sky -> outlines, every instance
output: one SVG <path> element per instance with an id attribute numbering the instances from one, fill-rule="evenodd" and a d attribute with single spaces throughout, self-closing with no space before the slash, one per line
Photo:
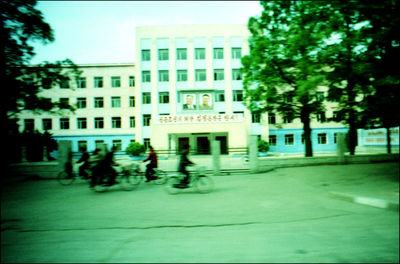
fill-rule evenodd
<path id="1" fill-rule="evenodd" d="M 34 64 L 46 61 L 53 62 L 70 58 L 75 64 L 96 63 L 131 63 L 136 62 L 135 43 L 135 26 L 202 24 L 246 24 L 251 16 L 257 16 L 261 14 L 262 8 L 259 1 L 38 1 L 36 8 L 42 12 L 45 21 L 50 24 L 55 37 L 55 41 L 45 45 L 39 42 L 33 44 L 36 54 L 30 62 Z"/>

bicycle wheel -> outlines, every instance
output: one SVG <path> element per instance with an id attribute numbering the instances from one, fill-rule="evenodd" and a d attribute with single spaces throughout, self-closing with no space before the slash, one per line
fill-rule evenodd
<path id="1" fill-rule="evenodd" d="M 167 177 L 167 173 L 166 172 L 161 170 L 157 170 L 155 175 L 153 175 L 157 177 L 157 179 L 153 180 L 154 183 L 158 185 L 161 185 L 166 183 L 168 179 Z"/>
<path id="2" fill-rule="evenodd" d="M 179 189 L 174 187 L 175 184 L 179 184 L 180 183 L 180 179 L 176 176 L 172 176 L 172 177 L 167 178 L 167 183 L 165 188 L 168 193 L 171 194 L 175 194 L 179 192 L 181 190 Z"/>
<path id="3" fill-rule="evenodd" d="M 72 184 L 72 183 L 75 179 L 76 178 L 72 175 L 67 173 L 68 172 L 62 171 L 58 173 L 57 178 L 58 182 L 62 185 L 68 185 Z"/>
<path id="4" fill-rule="evenodd" d="M 194 183 L 194 187 L 196 188 L 198 192 L 203 193 L 207 193 L 212 191 L 214 187 L 214 185 L 213 181 L 210 177 L 203 175 L 199 176 L 198 177 Z"/>
<path id="5" fill-rule="evenodd" d="M 123 190 L 130 191 L 134 190 L 138 186 L 141 181 L 141 178 L 143 178 L 139 175 L 122 175 L 120 179 L 120 184 Z"/>

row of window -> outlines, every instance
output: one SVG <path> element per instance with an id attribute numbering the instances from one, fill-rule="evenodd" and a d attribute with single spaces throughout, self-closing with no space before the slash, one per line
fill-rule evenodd
<path id="1" fill-rule="evenodd" d="M 195 81 L 206 81 L 206 69 L 195 69 L 194 71 Z M 225 79 L 225 73 L 224 69 L 213 69 L 213 80 L 217 81 L 221 81 Z M 183 82 L 188 81 L 188 70 L 177 70 L 176 78 L 177 82 Z M 158 82 L 169 82 L 169 70 L 158 70 Z M 151 72 L 146 70 L 147 71 L 142 71 L 141 76 L 141 81 L 145 83 L 151 82 Z M 232 80 L 242 80 L 242 75 L 239 69 L 232 69 Z"/>
<path id="2" fill-rule="evenodd" d="M 102 76 L 96 76 L 94 77 L 93 78 L 93 83 L 92 87 L 97 88 L 103 88 L 104 86 L 104 77 Z M 121 77 L 119 76 L 112 76 L 111 78 L 111 82 L 110 84 L 112 88 L 120 88 L 121 86 Z M 80 77 L 76 79 L 76 87 L 79 88 L 87 88 L 87 77 Z M 60 81 L 60 88 L 71 88 L 71 81 L 68 79 Z M 42 87 L 46 89 L 48 89 L 52 87 L 52 85 L 51 80 L 45 78 L 42 82 Z M 131 87 L 135 87 L 135 77 L 133 76 L 129 76 L 128 82 L 128 86 Z M 33 80 L 27 80 L 27 82 L 31 81 Z"/>
<path id="3" fill-rule="evenodd" d="M 316 114 L 316 118 L 318 122 L 323 123 L 328 122 L 328 120 L 326 117 L 326 116 L 325 112 L 320 112 Z M 268 116 L 268 120 L 269 124 L 275 124 L 277 123 L 276 118 L 276 114 L 274 113 L 269 113 Z M 283 123 L 287 124 L 288 123 L 292 123 L 294 120 L 294 118 L 292 117 L 284 116 L 283 119 Z M 340 120 L 338 116 L 338 112 L 337 111 L 333 111 L 333 115 L 332 120 L 337 122 L 341 121 Z"/>
<path id="4" fill-rule="evenodd" d="M 78 144 L 78 150 L 81 151 L 89 151 L 88 148 L 88 144 L 86 140 L 82 140 L 77 142 Z M 122 140 L 118 139 L 114 139 L 113 141 L 112 139 L 112 146 L 115 147 L 116 147 L 116 151 L 123 151 L 122 146 Z M 95 148 L 101 149 L 105 142 L 104 140 L 95 140 Z M 150 147 L 150 138 L 144 138 L 143 141 L 144 144 L 146 148 L 147 149 L 149 145 Z M 132 139 L 131 138 L 130 143 L 136 142 L 134 141 L 136 140 Z"/>
<path id="5" fill-rule="evenodd" d="M 206 48 L 194 48 L 194 56 L 195 60 L 206 60 Z M 176 60 L 187 60 L 187 48 L 176 48 Z M 158 49 L 158 57 L 157 57 L 159 61 L 169 61 L 169 49 Z M 213 59 L 224 59 L 224 48 L 213 48 Z M 141 49 L 141 61 L 151 61 L 151 49 Z M 231 59 L 240 59 L 242 51 L 240 47 L 231 48 Z"/>
<path id="6" fill-rule="evenodd" d="M 317 136 L 318 144 L 322 144 L 323 145 L 328 144 L 328 137 L 327 133 L 318 133 Z M 285 145 L 295 145 L 295 139 L 294 134 L 286 134 L 284 135 L 285 141 Z M 272 146 L 276 146 L 277 144 L 277 135 L 269 135 L 269 144 Z M 303 133 L 301 136 L 301 144 L 305 144 L 305 140 L 304 135 Z M 336 145 L 337 139 L 337 133 L 334 133 L 334 142 Z"/>

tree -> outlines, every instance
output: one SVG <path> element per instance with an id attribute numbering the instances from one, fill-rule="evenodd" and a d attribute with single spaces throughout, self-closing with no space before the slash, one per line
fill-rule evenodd
<path id="1" fill-rule="evenodd" d="M 277 111 L 288 119 L 299 118 L 303 124 L 305 144 L 305 157 L 312 156 L 311 131 L 310 122 L 312 115 L 323 111 L 323 103 L 316 97 L 317 87 L 323 85 L 324 77 L 322 73 L 324 66 L 318 61 L 318 53 L 324 40 L 324 35 L 319 32 L 324 32 L 326 19 L 325 8 L 320 2 L 304 1 L 260 1 L 264 9 L 260 17 L 250 17 L 248 27 L 252 35 L 249 40 L 250 54 L 242 58 L 246 107 L 253 112 L 264 112 Z"/>
<path id="2" fill-rule="evenodd" d="M 7 97 L 2 96 L 1 111 L 1 121 L 6 127 L 2 129 L 3 133 L 17 133 L 15 122 L 18 114 L 21 110 L 44 111 L 56 111 L 57 109 L 66 107 L 72 110 L 73 108 L 69 106 L 64 106 L 57 102 L 52 102 L 50 99 L 40 96 L 40 92 L 55 83 L 61 83 L 70 78 L 78 77 L 79 73 L 76 66 L 71 60 L 57 61 L 54 63 L 45 62 L 38 65 L 32 66 L 29 63 L 32 58 L 35 54 L 31 43 L 34 41 L 40 41 L 44 44 L 54 41 L 53 32 L 49 24 L 46 23 L 40 11 L 35 8 L 36 0 L 18 0 L 12 1 L 0 0 L 1 19 L 0 32 L 1 37 L 0 74 L 1 79 L 7 89 Z M 8 143 L 7 149 L 11 147 Z"/>
<path id="3" fill-rule="evenodd" d="M 135 156 L 139 156 L 146 151 L 146 147 L 138 142 L 131 142 L 126 149 L 126 153 L 129 155 Z"/>
<path id="4" fill-rule="evenodd" d="M 390 127 L 399 124 L 399 117 L 393 114 L 398 111 L 389 108 L 396 105 L 399 99 L 399 71 L 399 52 L 398 44 L 399 20 L 398 16 L 399 2 L 390 0 L 380 1 L 367 1 L 363 2 L 351 0 L 349 1 L 333 1 L 329 3 L 330 14 L 325 35 L 335 36 L 336 40 L 325 46 L 324 51 L 320 53 L 320 60 L 333 68 L 326 76 L 329 83 L 329 92 L 328 99 L 339 103 L 338 115 L 344 123 L 349 124 L 349 142 L 350 154 L 354 155 L 357 142 L 357 129 L 381 124 L 385 127 Z M 398 47 L 393 46 L 396 42 Z"/>

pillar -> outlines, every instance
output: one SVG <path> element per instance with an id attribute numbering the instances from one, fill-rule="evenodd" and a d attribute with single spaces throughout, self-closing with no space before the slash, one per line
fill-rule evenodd
<path id="1" fill-rule="evenodd" d="M 219 175 L 221 174 L 220 169 L 220 149 L 221 151 L 220 141 L 216 140 L 213 140 L 211 143 L 211 148 L 213 163 L 213 174 L 215 175 Z"/>
<path id="2" fill-rule="evenodd" d="M 72 162 L 72 141 L 68 140 L 62 140 L 58 142 L 58 150 L 59 154 L 58 157 L 59 171 L 63 171 L 65 168 L 65 164 L 68 162 Z"/>
<path id="3" fill-rule="evenodd" d="M 258 171 L 258 139 L 257 135 L 250 135 L 249 137 L 248 144 L 249 154 L 248 152 L 249 158 L 250 173 L 257 173 Z"/>
<path id="4" fill-rule="evenodd" d="M 337 151 L 338 161 L 339 164 L 344 164 L 345 162 L 345 158 L 346 142 L 346 134 L 344 133 L 337 133 L 336 143 L 337 147 Z"/>

